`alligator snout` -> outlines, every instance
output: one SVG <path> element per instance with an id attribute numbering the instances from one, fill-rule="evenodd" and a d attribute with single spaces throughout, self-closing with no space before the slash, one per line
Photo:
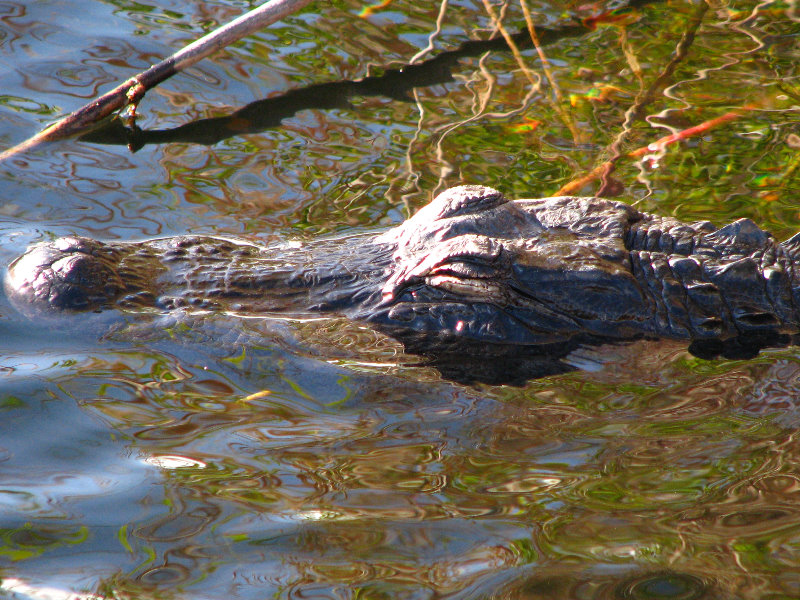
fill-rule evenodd
<path id="1" fill-rule="evenodd" d="M 39 244 L 17 259 L 9 267 L 5 284 L 7 292 L 13 303 L 25 312 L 29 309 L 50 310 L 77 310 L 81 311 L 96 310 L 113 303 L 125 287 L 116 268 L 118 260 L 113 251 L 101 242 L 85 238 L 67 237 L 50 242 Z"/>

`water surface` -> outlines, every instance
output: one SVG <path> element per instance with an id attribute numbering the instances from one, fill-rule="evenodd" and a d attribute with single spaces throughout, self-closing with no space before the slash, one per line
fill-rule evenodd
<path id="1" fill-rule="evenodd" d="M 343 320 L 243 320 L 214 314 L 177 321 L 158 315 L 129 315 L 125 326 L 77 318 L 57 323 L 31 322 L 0 302 L 0 589 L 6 598 L 308 598 L 790 598 L 800 596 L 800 354 L 795 347 L 769 349 L 752 358 L 703 360 L 688 353 L 686 343 L 646 342 L 578 350 L 564 363 L 573 370 L 512 385 L 464 385 L 375 331 Z M 782 238 L 799 229 L 798 192 L 800 20 L 793 4 L 734 2 L 704 10 L 691 2 L 616 3 L 530 2 L 553 81 L 533 48 L 520 48 L 529 76 L 502 44 L 483 45 L 494 29 L 481 1 L 451 0 L 428 53 L 440 5 L 396 0 L 361 17 L 363 4 L 346 0 L 317 5 L 251 37 L 147 93 L 134 132 L 112 123 L 88 139 L 54 143 L 0 166 L 0 257 L 5 265 L 33 242 L 67 234 L 131 240 L 186 232 L 302 241 L 325 235 L 377 231 L 401 221 L 447 185 L 483 182 L 516 197 L 549 195 L 614 156 L 736 110 L 737 118 L 640 160 L 622 159 L 609 179 L 586 183 L 581 193 L 614 195 L 643 209 L 688 220 L 750 218 Z M 163 1 L 0 1 L 0 147 L 6 148 L 249 7 L 240 1 Z M 511 36 L 525 29 L 524 13 L 512 2 L 503 21 Z M 688 51 L 674 53 L 682 37 Z"/>

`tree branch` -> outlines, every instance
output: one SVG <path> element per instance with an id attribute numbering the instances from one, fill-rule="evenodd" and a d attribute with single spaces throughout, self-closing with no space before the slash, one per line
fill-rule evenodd
<path id="1" fill-rule="evenodd" d="M 211 54 L 250 34 L 271 24 L 305 7 L 312 0 L 269 0 L 269 1 L 190 44 L 171 56 L 128 80 L 25 141 L 0 153 L 0 163 L 15 155 L 33 148 L 43 143 L 75 135 L 115 111 L 130 105 L 136 105 L 148 90 Z"/>

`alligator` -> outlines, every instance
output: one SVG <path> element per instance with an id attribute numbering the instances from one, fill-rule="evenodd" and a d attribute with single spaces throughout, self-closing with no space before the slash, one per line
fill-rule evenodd
<path id="1" fill-rule="evenodd" d="M 800 234 L 780 243 L 747 218 L 717 229 L 707 221 L 690 223 L 642 212 L 625 203 L 594 197 L 561 197 L 509 200 L 496 189 L 468 184 L 444 191 L 407 221 L 381 234 L 261 245 L 237 239 L 192 235 L 131 242 L 104 242 L 81 237 L 67 237 L 35 245 L 10 265 L 4 285 L 11 302 L 28 315 L 68 311 L 100 311 L 113 307 L 123 311 L 210 311 L 241 315 L 343 315 L 372 325 L 413 346 L 415 353 L 476 348 L 480 354 L 500 347 L 516 351 L 587 339 L 620 340 L 667 338 L 697 342 L 730 340 L 748 336 L 793 334 L 800 330 L 800 282 L 794 268 L 800 264 Z"/>

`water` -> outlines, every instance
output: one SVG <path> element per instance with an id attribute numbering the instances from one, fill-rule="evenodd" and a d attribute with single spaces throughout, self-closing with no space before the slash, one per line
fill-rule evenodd
<path id="1" fill-rule="evenodd" d="M 680 343 L 648 342 L 578 350 L 559 373 L 509 385 L 463 384 L 374 330 L 341 320 L 243 320 L 212 314 L 179 321 L 160 315 L 130 315 L 123 325 L 92 318 L 43 323 L 26 320 L 3 300 L 0 304 L 0 596 L 10 598 L 442 598 L 587 599 L 790 598 L 800 596 L 800 444 L 800 354 L 795 347 L 767 349 L 754 358 L 701 360 Z M 618 3 L 531 2 L 551 71 L 563 97 L 561 116 L 534 50 L 522 48 L 525 62 L 544 83 L 535 91 L 510 53 L 464 42 L 486 38 L 491 25 L 481 1 L 451 1 L 433 51 L 414 60 L 423 67 L 395 72 L 428 44 L 440 6 L 396 0 L 362 18 L 360 2 L 314 5 L 148 92 L 133 134 L 112 123 L 90 139 L 58 142 L 0 165 L 0 257 L 5 265 L 33 242 L 67 233 L 130 240 L 192 231 L 269 241 L 378 230 L 401 221 L 443 187 L 467 181 L 497 186 L 513 197 L 547 195 L 611 157 L 627 111 L 640 98 L 641 115 L 617 143 L 622 154 L 736 109 L 741 116 L 643 161 L 621 160 L 603 190 L 650 211 L 719 223 L 747 216 L 782 238 L 799 229 L 797 135 L 800 21 L 792 4 L 740 2 L 701 11 L 690 2 L 654 3 L 611 14 Z M 0 146 L 7 147 L 247 8 L 246 2 L 0 1 Z M 653 81 L 668 68 L 677 41 L 701 20 L 687 54 L 644 102 Z M 525 27 L 522 12 L 512 3 L 505 20 L 512 34 Z"/>

